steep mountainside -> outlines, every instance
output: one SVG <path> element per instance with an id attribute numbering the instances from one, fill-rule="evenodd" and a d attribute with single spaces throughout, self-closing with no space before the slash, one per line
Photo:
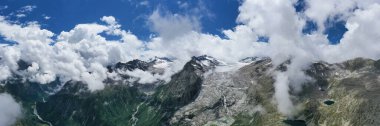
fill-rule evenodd
<path id="1" fill-rule="evenodd" d="M 285 125 L 299 126 L 306 125 L 310 126 L 325 125 L 350 125 L 357 126 L 362 125 L 375 126 L 380 125 L 379 116 L 380 118 L 380 61 L 358 58 L 341 63 L 331 64 L 323 62 L 318 62 L 311 64 L 309 69 L 303 72 L 314 79 L 304 84 L 302 92 L 290 91 L 291 99 L 298 111 L 293 117 L 287 117 L 278 112 L 276 103 L 273 97 L 275 91 L 274 84 L 274 75 L 276 71 L 286 70 L 287 63 L 275 67 L 270 58 L 247 58 L 242 61 L 243 66 L 238 69 L 226 71 L 217 71 L 218 67 L 223 67 L 224 63 L 207 56 L 194 57 L 184 65 L 183 69 L 172 76 L 170 82 L 158 81 L 147 84 L 140 84 L 136 81 L 126 81 L 133 77 L 120 73 L 122 80 L 114 80 L 110 78 L 104 81 L 106 84 L 105 89 L 91 92 L 83 82 L 71 81 L 61 84 L 58 79 L 52 83 L 43 85 L 31 82 L 17 76 L 7 80 L 0 87 L 0 92 L 6 92 L 10 94 L 18 101 L 22 103 L 24 116 L 14 125 L 21 126 L 40 125 L 69 126 L 117 126 L 134 125 L 138 126 L 157 125 L 192 125 L 197 126 L 202 125 L 233 126 L 258 125 L 266 126 Z M 152 67 L 160 62 L 162 67 L 171 60 L 156 59 L 149 62 L 135 60 L 125 63 L 119 63 L 109 67 L 109 71 L 134 70 L 138 69 L 156 74 L 162 74 L 161 67 Z M 26 69 L 28 63 L 20 62 Z M 146 93 L 148 89 L 154 93 Z"/>

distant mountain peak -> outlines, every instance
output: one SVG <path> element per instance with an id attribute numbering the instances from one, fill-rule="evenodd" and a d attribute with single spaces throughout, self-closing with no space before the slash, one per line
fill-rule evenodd
<path id="1" fill-rule="evenodd" d="M 224 66 L 227 64 L 225 63 L 224 62 L 217 59 L 213 57 L 205 55 L 200 55 L 202 56 L 193 56 L 190 62 L 193 63 L 193 66 L 198 69 L 200 69 L 205 72 L 209 70 L 215 69 L 218 66 Z"/>
<path id="2" fill-rule="evenodd" d="M 127 70 L 132 71 L 136 69 L 139 69 L 144 71 L 148 70 L 149 66 L 149 63 L 138 59 L 134 59 L 134 60 L 126 62 L 127 63 L 120 63 L 122 62 L 117 63 L 114 67 L 115 67 L 115 69 L 123 70 Z"/>
<path id="3" fill-rule="evenodd" d="M 159 57 L 155 56 L 155 57 L 148 60 L 149 64 L 151 64 L 152 67 L 160 69 L 164 69 L 170 66 L 170 65 L 173 61 L 172 59 L 165 57 Z"/>
<path id="4" fill-rule="evenodd" d="M 200 56 L 193 56 L 192 59 L 193 60 L 202 65 L 203 66 L 219 66 L 226 65 L 226 63 L 215 58 L 207 55 L 202 55 Z"/>
<path id="5" fill-rule="evenodd" d="M 160 57 L 156 56 L 153 58 L 151 58 L 147 61 L 150 62 L 157 62 L 162 61 L 173 62 L 173 59 L 166 57 Z"/>

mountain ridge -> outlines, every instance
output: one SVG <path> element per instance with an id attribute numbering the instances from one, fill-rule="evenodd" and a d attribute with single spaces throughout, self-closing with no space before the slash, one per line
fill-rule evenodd
<path id="1" fill-rule="evenodd" d="M 377 108 L 380 101 L 369 99 L 378 97 L 376 92 L 380 90 L 380 60 L 358 58 L 339 63 L 331 64 L 324 62 L 314 62 L 303 72 L 314 79 L 304 86 L 302 91 L 297 93 L 290 91 L 292 100 L 299 109 L 293 118 L 288 118 L 277 111 L 276 104 L 273 100 L 274 88 L 273 70 L 277 71 L 286 70 L 286 65 L 275 69 L 270 58 L 261 58 L 253 61 L 235 71 L 216 72 L 205 74 L 219 65 L 219 63 L 205 65 L 198 61 L 203 58 L 194 57 L 186 63 L 182 70 L 172 76 L 170 81 L 166 83 L 161 81 L 154 82 L 155 87 L 150 87 L 155 93 L 145 94 L 137 85 L 129 86 L 122 81 L 105 81 L 106 85 L 105 89 L 91 92 L 83 82 L 70 81 L 63 85 L 59 91 L 52 95 L 43 91 L 54 89 L 54 84 L 59 87 L 60 83 L 48 84 L 42 85 L 20 79 L 15 81 L 4 81 L 6 84 L 0 88 L 0 92 L 6 92 L 12 95 L 17 101 L 22 102 L 25 117 L 19 120 L 15 125 L 60 125 L 294 125 L 298 124 L 307 125 L 341 125 L 345 124 L 358 125 L 373 125 L 380 124 L 375 118 L 380 109 L 370 110 L 372 108 Z M 148 70 L 144 62 L 134 61 L 130 63 L 139 63 L 144 64 L 129 68 Z M 119 64 L 120 67 L 109 67 L 113 69 L 120 68 L 125 64 Z M 340 113 L 334 113 L 337 108 L 342 109 Z M 41 119 L 37 118 L 34 112 L 34 108 Z M 347 111 L 355 107 L 355 111 Z M 328 118 L 327 114 L 334 118 Z M 345 121 L 334 121 L 339 119 Z M 354 121 L 355 117 L 359 119 Z M 372 104 L 364 104 L 367 102 Z"/>

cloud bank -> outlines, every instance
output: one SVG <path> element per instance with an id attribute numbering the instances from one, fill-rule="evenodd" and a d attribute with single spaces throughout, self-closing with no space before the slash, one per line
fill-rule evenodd
<path id="1" fill-rule="evenodd" d="M 178 59 L 171 66 L 169 72 L 173 73 L 181 69 L 184 63 L 189 60 L 191 56 L 196 56 L 205 54 L 227 62 L 234 62 L 249 56 L 267 56 L 272 58 L 274 65 L 278 65 L 291 58 L 288 71 L 275 75 L 276 82 L 274 86 L 276 90 L 275 98 L 280 112 L 289 116 L 291 112 L 284 111 L 294 104 L 289 100 L 289 87 L 299 91 L 302 84 L 309 79 L 302 71 L 312 62 L 322 60 L 332 63 L 338 62 L 357 57 L 380 59 L 380 35 L 376 29 L 380 29 L 380 2 L 376 0 L 304 0 L 306 7 L 300 12 L 296 12 L 294 5 L 298 2 L 295 0 L 243 0 L 239 8 L 239 14 L 236 20 L 238 25 L 232 29 L 223 30 L 224 37 L 201 32 L 201 22 L 192 15 L 164 13 L 159 10 L 154 11 L 147 20 L 151 27 L 152 31 L 159 34 L 146 41 L 139 40 L 136 35 L 127 30 L 123 30 L 114 17 L 110 16 L 105 16 L 100 19 L 102 23 L 79 24 L 69 31 L 63 31 L 57 35 L 46 29 L 42 29 L 38 23 L 20 24 L 15 24 L 0 16 L 0 34 L 5 40 L 18 43 L 12 46 L 0 46 L 0 69 L 1 73 L 0 80 L 8 78 L 12 72 L 24 76 L 30 80 L 45 84 L 59 78 L 63 81 L 73 80 L 86 82 L 91 90 L 101 90 L 104 86 L 102 80 L 113 74 L 107 72 L 106 66 L 121 62 L 125 62 L 135 59 L 147 59 L 155 56 L 162 57 L 170 57 Z M 325 30 L 329 20 L 333 19 L 345 22 L 347 30 L 339 44 L 333 45 L 329 44 Z M 301 33 L 308 20 L 316 22 L 317 30 L 309 34 Z M 32 64 L 26 71 L 18 71 L 17 62 L 21 59 Z M 132 75 L 149 77 L 151 79 L 141 79 L 142 82 L 152 82 L 151 78 L 161 78 L 148 75 L 140 70 L 135 73 L 128 73 Z M 258 42 L 258 37 L 265 36 L 269 38 L 268 42 Z M 121 37 L 117 40 L 107 40 L 105 35 Z M 285 98 L 276 96 L 286 96 Z"/>

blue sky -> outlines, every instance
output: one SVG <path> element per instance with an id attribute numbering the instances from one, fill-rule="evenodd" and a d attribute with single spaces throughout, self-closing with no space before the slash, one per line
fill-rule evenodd
<path id="1" fill-rule="evenodd" d="M 172 0 L 152 0 L 148 1 L 132 0 L 2 0 L 0 3 L 0 15 L 7 16 L 9 20 L 14 21 L 17 23 L 26 23 L 32 21 L 36 21 L 44 28 L 58 34 L 62 31 L 68 31 L 73 28 L 76 24 L 100 22 L 99 19 L 103 16 L 114 16 L 122 26 L 122 29 L 129 30 L 141 40 L 148 40 L 150 35 L 154 34 L 151 29 L 148 22 L 148 18 L 156 9 L 174 14 L 190 15 L 199 17 L 202 32 L 221 36 L 221 37 L 225 36 L 220 32 L 225 29 L 231 29 L 237 25 L 236 20 L 238 13 L 238 8 L 241 3 L 239 0 L 192 0 L 188 1 L 184 0 L 180 0 L 176 1 Z M 324 31 L 331 44 L 338 44 L 346 30 L 344 21 L 328 20 L 325 24 L 327 29 Z M 318 29 L 314 21 L 307 21 L 306 25 L 302 32 L 305 34 L 310 34 Z M 296 11 L 302 14 L 306 6 L 304 0 L 299 0 L 295 6 Z M 17 17 L 16 14 L 26 6 L 30 6 L 34 9 L 30 12 L 25 12 L 25 17 Z M 270 39 L 264 36 L 257 40 L 265 42 Z M 8 42 L 2 41 L 3 44 Z"/>
<path id="2" fill-rule="evenodd" d="M 0 5 L 9 7 L 0 11 L 0 15 L 8 15 L 15 12 L 28 5 L 35 6 L 32 12 L 26 14 L 26 17 L 18 18 L 15 16 L 10 16 L 10 20 L 17 20 L 22 23 L 33 21 L 37 21 L 45 28 L 56 33 L 63 31 L 67 31 L 73 28 L 76 24 L 97 22 L 103 16 L 114 16 L 122 26 L 122 29 L 130 30 L 133 33 L 137 35 L 139 39 L 146 40 L 152 32 L 149 27 L 147 21 L 148 16 L 155 10 L 158 9 L 172 13 L 176 13 L 184 15 L 199 15 L 202 26 L 202 32 L 220 35 L 222 29 L 231 29 L 236 25 L 235 20 L 238 14 L 239 1 L 235 0 L 194 0 L 188 1 L 184 0 L 180 1 L 166 0 L 153 0 L 149 1 L 131 0 L 1 0 Z M 191 12 L 191 10 L 200 8 L 200 13 Z M 44 17 L 50 17 L 49 19 L 45 19 Z"/>

